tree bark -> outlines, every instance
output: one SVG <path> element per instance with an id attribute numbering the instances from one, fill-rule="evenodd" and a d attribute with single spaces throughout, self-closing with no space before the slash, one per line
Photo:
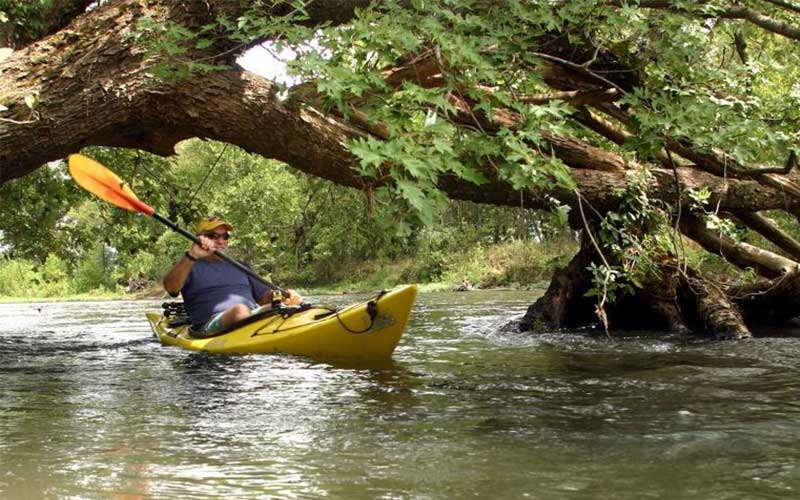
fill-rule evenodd
<path id="1" fill-rule="evenodd" d="M 685 304 L 687 323 L 691 325 L 695 331 L 699 330 L 709 332 L 719 339 L 738 340 L 751 337 L 751 333 L 744 320 L 738 308 L 721 288 L 703 277 L 694 270 L 688 268 L 683 279 L 683 285 L 678 295 L 678 299 Z"/>
<path id="2" fill-rule="evenodd" d="M 598 258 L 584 232 L 581 237 L 581 247 L 565 268 L 556 271 L 545 294 L 529 307 L 526 313 L 516 326 L 521 331 L 542 332 L 576 327 L 597 322 L 597 318 L 595 314 L 595 300 L 585 297 L 592 285 L 592 276 L 588 269 L 589 265 Z"/>

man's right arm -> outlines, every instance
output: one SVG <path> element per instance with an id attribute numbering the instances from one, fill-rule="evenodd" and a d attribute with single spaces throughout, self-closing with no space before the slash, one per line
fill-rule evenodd
<path id="1" fill-rule="evenodd" d="M 177 297 L 181 290 L 191 270 L 192 266 L 197 259 L 205 258 L 213 254 L 214 249 L 212 240 L 198 234 L 198 242 L 193 245 L 170 270 L 165 276 L 162 281 L 165 290 L 173 297 Z"/>
<path id="2" fill-rule="evenodd" d="M 179 294 L 190 272 L 194 262 L 185 255 L 170 269 L 170 271 L 163 277 L 163 285 L 168 294 L 175 298 Z"/>

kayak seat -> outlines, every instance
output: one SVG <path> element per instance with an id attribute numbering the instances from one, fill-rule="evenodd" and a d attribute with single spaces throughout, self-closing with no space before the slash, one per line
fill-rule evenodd
<path id="1" fill-rule="evenodd" d="M 162 304 L 164 318 L 165 317 L 171 320 L 167 324 L 169 328 L 174 328 L 185 325 L 190 324 L 190 320 L 187 313 L 183 302 L 166 302 Z"/>
<path id="2" fill-rule="evenodd" d="M 163 314 L 166 317 L 187 317 L 188 314 L 182 301 L 176 302 L 166 302 L 162 303 L 162 307 L 164 311 Z"/>

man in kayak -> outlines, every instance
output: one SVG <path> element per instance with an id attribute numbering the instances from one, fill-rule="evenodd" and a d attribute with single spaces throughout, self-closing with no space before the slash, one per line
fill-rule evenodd
<path id="1" fill-rule="evenodd" d="M 255 280 L 229 263 L 213 254 L 215 250 L 225 251 L 233 227 L 219 216 L 200 220 L 196 228 L 196 233 L 199 243 L 192 246 L 164 277 L 163 284 L 166 291 L 175 298 L 181 292 L 194 332 L 208 333 L 223 329 L 248 317 L 256 311 L 270 308 L 273 298 L 272 291 L 265 285 Z M 289 290 L 288 296 L 283 299 L 284 303 L 293 305 L 302 303 L 302 298 L 296 292 Z"/>

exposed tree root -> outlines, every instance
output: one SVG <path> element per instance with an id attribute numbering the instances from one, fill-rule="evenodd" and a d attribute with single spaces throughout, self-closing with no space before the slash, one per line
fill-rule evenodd
<path id="1" fill-rule="evenodd" d="M 692 269 L 680 270 L 673 261 L 669 260 L 660 265 L 659 275 L 646 282 L 631 295 L 624 295 L 604 308 L 611 331 L 644 329 L 677 332 L 694 332 L 710 334 L 720 339 L 743 339 L 752 336 L 738 305 L 719 286 Z M 555 274 L 546 293 L 530 307 L 517 326 L 520 331 L 541 332 L 576 328 L 591 325 L 599 325 L 599 320 L 595 312 L 596 298 L 584 295 L 592 286 L 592 277 L 587 268 L 595 257 L 594 249 L 584 245 L 567 266 Z M 795 295 L 795 301 L 800 303 L 800 278 L 792 282 L 793 286 L 783 285 Z M 757 307 L 756 303 L 766 300 L 764 295 L 748 295 L 749 305 Z M 777 287 L 772 293 L 778 293 Z"/>
<path id="2" fill-rule="evenodd" d="M 737 340 L 751 337 L 751 333 L 744 320 L 738 308 L 718 286 L 703 277 L 696 271 L 689 268 L 683 278 L 683 285 L 679 293 L 679 297 L 685 306 L 685 317 L 688 321 L 687 324 L 696 325 L 694 329 L 700 329 L 711 334 L 720 339 L 730 339 Z"/>
<path id="3" fill-rule="evenodd" d="M 590 289 L 592 276 L 587 269 L 595 254 L 593 249 L 583 241 L 581 248 L 565 268 L 559 270 L 555 273 L 545 294 L 530 306 L 518 325 L 519 331 L 532 331 L 536 332 L 573 327 L 594 322 L 598 319 L 594 312 L 595 300 L 585 297 L 585 293 Z"/>

